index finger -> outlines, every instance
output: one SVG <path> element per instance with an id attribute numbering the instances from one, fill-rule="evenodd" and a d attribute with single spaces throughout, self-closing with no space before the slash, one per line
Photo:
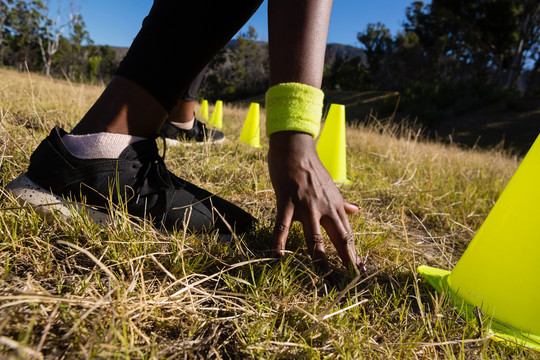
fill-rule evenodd
<path id="1" fill-rule="evenodd" d="M 289 202 L 284 205 L 278 203 L 277 208 L 277 212 L 275 224 L 273 234 L 272 255 L 278 257 L 283 256 L 283 251 L 285 247 L 289 231 L 294 213 L 294 205 Z"/>

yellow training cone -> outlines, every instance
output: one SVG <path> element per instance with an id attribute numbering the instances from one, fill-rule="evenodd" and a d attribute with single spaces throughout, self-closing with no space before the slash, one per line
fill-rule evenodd
<path id="1" fill-rule="evenodd" d="M 222 112 L 222 108 L 223 104 L 221 100 L 218 100 L 215 105 L 209 123 L 212 126 L 219 129 L 222 129 L 223 124 L 222 123 L 222 119 L 223 117 Z"/>
<path id="2" fill-rule="evenodd" d="M 208 121 L 208 102 L 207 100 L 203 100 L 201 104 L 200 112 L 203 118 L 207 121 Z"/>
<path id="3" fill-rule="evenodd" d="M 329 111 L 318 142 L 317 149 L 318 154 L 321 161 L 332 177 L 335 183 L 348 184 L 351 182 L 347 179 L 346 172 L 346 139 L 345 116 L 345 105 L 331 104 Z"/>
<path id="4" fill-rule="evenodd" d="M 258 103 L 251 103 L 247 116 L 244 123 L 240 137 L 240 141 L 249 145 L 256 148 L 262 148 L 260 141 L 260 112 Z"/>
<path id="5" fill-rule="evenodd" d="M 480 307 L 484 315 L 491 320 L 491 330 L 497 337 L 540 350 L 540 136 L 533 145 L 452 272 L 424 266 L 419 267 L 418 271 L 440 292 L 445 290 L 452 296 L 454 304 L 464 304 L 468 315 L 474 307 Z"/>

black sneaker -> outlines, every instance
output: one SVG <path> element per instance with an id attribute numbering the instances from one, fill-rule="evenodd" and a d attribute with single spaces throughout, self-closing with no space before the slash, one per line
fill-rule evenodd
<path id="1" fill-rule="evenodd" d="M 160 132 L 162 136 L 166 139 L 167 144 L 174 146 L 182 144 L 190 144 L 194 142 L 199 144 L 208 143 L 220 143 L 225 140 L 225 136 L 223 132 L 213 129 L 209 129 L 206 125 L 195 118 L 193 128 L 189 130 L 185 130 L 178 127 L 173 124 L 168 120 L 166 120 Z"/>
<path id="2" fill-rule="evenodd" d="M 46 215 L 53 210 L 58 210 L 65 215 L 70 215 L 67 199 L 86 203 L 89 216 L 96 221 L 103 222 L 110 208 L 120 204 L 124 206 L 129 214 L 137 218 L 150 220 L 157 226 L 170 231 L 185 229 L 195 232 L 217 230 L 222 234 L 231 234 L 231 228 L 237 234 L 246 233 L 256 220 L 251 215 L 229 202 L 179 178 L 167 170 L 162 158 L 159 154 L 155 140 L 144 140 L 136 142 L 127 147 L 117 159 L 81 159 L 71 154 L 60 139 L 67 133 L 57 126 L 32 154 L 28 171 L 11 182 L 6 188 L 22 203 L 27 203 Z"/>

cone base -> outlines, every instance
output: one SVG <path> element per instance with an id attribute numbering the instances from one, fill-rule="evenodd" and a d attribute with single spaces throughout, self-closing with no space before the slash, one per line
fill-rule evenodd
<path id="1" fill-rule="evenodd" d="M 341 185 L 349 185 L 353 183 L 348 179 L 337 179 L 339 180 L 334 180 L 333 179 L 334 183 Z"/>
<path id="2" fill-rule="evenodd" d="M 416 270 L 425 278 L 427 282 L 439 292 L 450 296 L 451 303 L 458 309 L 465 320 L 477 326 L 476 318 L 473 312 L 475 307 L 467 303 L 462 299 L 453 291 L 449 288 L 448 281 L 450 271 L 443 270 L 423 265 Z M 488 329 L 488 334 L 494 334 L 493 340 L 505 340 L 514 344 L 540 351 L 540 335 L 527 334 L 523 334 L 517 329 L 512 328 L 499 322 L 495 319 L 488 318 L 484 320 L 483 328 Z"/>

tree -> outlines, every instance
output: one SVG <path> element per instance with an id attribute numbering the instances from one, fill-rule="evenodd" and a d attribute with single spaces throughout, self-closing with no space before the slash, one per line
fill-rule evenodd
<path id="1" fill-rule="evenodd" d="M 5 27 L 7 30 L 8 21 L 11 12 L 14 7 L 14 3 L 13 0 L 0 0 L 0 49 L 4 41 L 6 32 Z"/>
<path id="2" fill-rule="evenodd" d="M 261 49 L 261 45 L 257 42 L 258 34 L 253 26 L 249 26 L 248 31 L 239 35 L 236 40 L 236 47 L 230 53 L 230 60 L 232 64 L 231 80 L 235 85 L 236 89 L 236 95 L 241 97 L 264 90 L 268 80 L 268 63 L 264 61 L 268 55 Z"/>
<path id="3" fill-rule="evenodd" d="M 96 81 L 96 77 L 100 63 L 101 63 L 102 59 L 100 56 L 92 56 L 88 58 L 88 70 L 89 78 L 91 82 L 95 82 Z"/>
<path id="4" fill-rule="evenodd" d="M 372 86 L 369 76 L 369 72 L 365 65 L 362 57 L 358 56 L 346 59 L 339 55 L 337 55 L 331 65 L 325 66 L 325 70 L 323 76 L 323 89 L 326 90 L 338 89 L 343 90 L 369 90 Z"/>
<path id="5" fill-rule="evenodd" d="M 368 59 L 370 69 L 374 74 L 380 69 L 382 61 L 387 54 L 392 51 L 392 45 L 393 43 L 391 34 L 389 30 L 385 25 L 379 22 L 375 24 L 370 23 L 364 32 L 360 32 L 357 37 L 362 44 Z"/>
<path id="6" fill-rule="evenodd" d="M 53 57 L 58 50 L 61 36 L 66 29 L 71 29 L 76 22 L 80 21 L 80 15 L 74 12 L 74 4 L 72 1 L 70 10 L 67 20 L 62 11 L 62 4 L 61 0 L 58 4 L 57 15 L 55 19 L 51 19 L 47 17 L 48 9 L 46 5 L 41 6 L 41 16 L 35 20 L 37 20 L 35 24 L 40 30 L 40 34 L 37 38 L 45 71 L 45 76 L 50 76 Z"/>
<path id="7" fill-rule="evenodd" d="M 514 85 L 520 72 L 524 64 L 527 60 L 535 64 L 533 69 L 532 74 L 536 74 L 540 69 L 540 2 L 533 0 L 522 0 L 518 18 L 520 24 L 518 34 L 519 39 L 518 44 L 515 48 L 514 53 L 514 59 L 511 64 L 508 76 L 507 85 Z"/>
<path id="8" fill-rule="evenodd" d="M 81 15 L 75 11 L 75 0 L 71 1 L 69 9 L 61 10 L 63 5 L 59 3 L 58 14 L 54 21 L 50 19 L 48 8 L 44 2 L 32 0 L 0 0 L 0 31 L 1 35 L 0 50 L 0 60 L 3 65 L 15 67 L 21 71 L 27 68 L 31 71 L 44 71 L 47 75 L 63 77 L 67 75 L 71 79 L 77 81 L 100 81 L 107 82 L 111 78 L 121 59 L 118 52 L 107 46 L 94 46 Z"/>
<path id="9" fill-rule="evenodd" d="M 38 30 L 34 25 L 41 17 L 41 9 L 44 5 L 38 1 L 33 1 L 29 2 L 20 0 L 16 2 L 5 2 L 8 6 L 3 8 L 6 12 L 5 20 L 3 28 L 2 60 L 4 64 L 14 66 L 20 70 L 24 70 L 26 65 L 33 70 L 39 57 L 34 41 L 38 34 Z"/>
<path id="10" fill-rule="evenodd" d="M 121 57 L 117 56 L 117 52 L 109 46 L 89 46 L 89 54 L 92 56 L 96 56 L 100 58 L 99 66 L 96 73 L 96 81 L 100 81 L 105 83 L 109 82 L 113 75 L 121 60 Z"/>
<path id="11" fill-rule="evenodd" d="M 532 93 L 537 87 L 540 75 L 540 0 L 433 0 L 428 6 L 421 1 L 412 2 L 406 11 L 405 29 L 393 38 L 383 24 L 369 24 L 366 29 L 358 35 L 369 61 L 369 78 L 374 86 L 380 89 L 402 90 L 401 107 L 406 106 L 410 113 L 425 116 L 429 113 L 434 121 L 439 118 L 443 109 L 447 113 L 462 113 L 487 103 L 515 97 L 520 79 L 527 79 L 527 92 Z"/>
<path id="12" fill-rule="evenodd" d="M 90 69 L 88 62 L 90 57 L 89 53 L 93 48 L 88 46 L 94 44 L 86 30 L 86 26 L 80 14 L 76 14 L 73 18 L 72 22 L 71 31 L 69 34 L 69 38 L 68 45 L 65 52 L 62 57 L 64 69 L 65 71 L 67 67 L 67 72 L 70 78 L 83 80 L 89 76 L 91 80 L 97 75 L 97 68 L 94 73 L 87 70 Z M 56 61 L 60 62 L 60 58 Z"/>
<path id="13" fill-rule="evenodd" d="M 473 80 L 477 82 L 501 86 L 514 87 L 519 77 L 523 72 L 525 63 L 534 57 L 534 50 L 540 41 L 540 2 L 536 0 L 434 0 L 432 4 L 426 6 L 421 2 L 415 2 L 407 11 L 406 31 L 416 33 L 426 56 L 430 58 L 435 74 L 447 79 Z"/>
<path id="14" fill-rule="evenodd" d="M 268 50 L 267 45 L 262 43 L 257 42 L 257 33 L 254 27 L 250 26 L 247 32 L 240 34 L 236 39 L 232 41 L 221 51 L 217 55 L 211 62 L 204 82 L 201 88 L 207 98 L 211 100 L 221 99 L 226 100 L 231 100 L 241 98 L 255 94 L 264 92 L 267 87 L 269 75 Z"/>

